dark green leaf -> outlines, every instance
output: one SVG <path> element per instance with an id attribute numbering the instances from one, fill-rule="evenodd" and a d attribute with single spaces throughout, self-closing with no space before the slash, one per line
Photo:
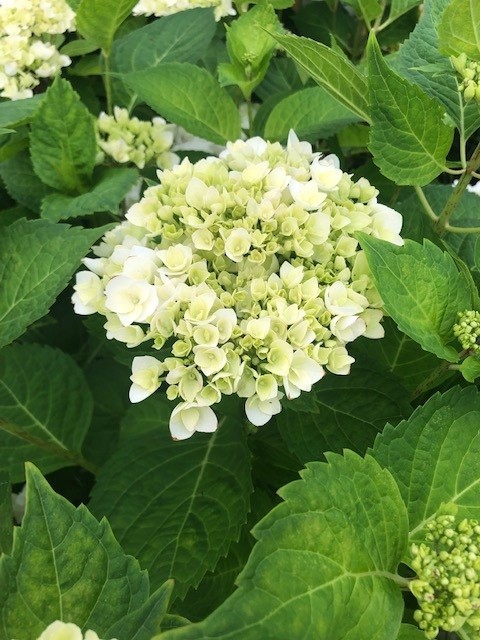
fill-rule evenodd
<path id="1" fill-rule="evenodd" d="M 32 164 L 28 151 L 22 151 L 0 164 L 0 175 L 10 196 L 19 203 L 31 211 L 39 214 L 42 200 L 46 196 L 52 193 L 52 189 L 44 184 L 35 173 Z"/>

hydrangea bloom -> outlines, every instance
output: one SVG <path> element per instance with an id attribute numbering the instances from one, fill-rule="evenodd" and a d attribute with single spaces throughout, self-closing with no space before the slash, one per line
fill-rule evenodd
<path id="1" fill-rule="evenodd" d="M 348 343 L 360 336 L 382 338 L 382 302 L 372 282 L 367 262 L 354 235 L 358 230 L 400 245 L 401 214 L 377 202 L 377 190 L 362 178 L 356 182 L 340 170 L 337 157 L 313 153 L 310 143 L 300 142 L 292 131 L 286 148 L 258 137 L 229 143 L 219 158 L 210 157 L 193 164 L 187 159 L 172 169 L 159 172 L 160 184 L 147 189 L 141 201 L 129 208 L 126 221 L 105 235 L 101 244 L 93 249 L 96 257 L 83 260 L 89 270 L 78 273 L 73 300 L 77 314 L 103 313 L 108 337 L 132 347 L 151 340 L 153 355 L 134 359 L 130 399 L 136 403 L 154 392 L 165 381 L 167 398 L 181 401 L 172 412 L 170 428 L 174 438 L 185 439 L 197 431 L 213 431 L 218 424 L 212 408 L 225 395 L 236 394 L 246 400 L 245 411 L 252 424 L 262 425 L 281 410 L 281 397 L 296 398 L 323 377 L 325 370 L 341 375 L 348 374 L 353 359 L 347 352 Z M 167 343 L 170 355 L 160 360 L 153 354 Z"/>
<path id="2" fill-rule="evenodd" d="M 231 0 L 139 0 L 133 11 L 134 15 L 158 16 L 157 17 L 169 15 L 190 9 L 206 7 L 215 7 L 214 15 L 217 22 L 222 17 L 229 15 L 235 15 L 235 10 L 233 9 Z"/>
<path id="3" fill-rule="evenodd" d="M 31 97 L 33 93 L 33 88 L 39 84 L 42 78 L 52 77 L 58 73 L 61 68 L 70 65 L 70 57 L 60 54 L 55 45 L 48 41 L 50 36 L 74 30 L 75 15 L 65 0 L 3 0 L 0 4 L 0 96 L 14 100 Z"/>
<path id="4" fill-rule="evenodd" d="M 59 621 L 55 621 L 48 626 L 36 640 L 100 640 L 97 633 L 88 629 L 83 636 L 81 629 L 76 624 L 63 622 Z"/>
<path id="5" fill-rule="evenodd" d="M 142 168 L 151 160 L 155 161 L 157 166 L 163 168 L 170 168 L 179 161 L 178 156 L 170 151 L 174 139 L 175 125 L 167 124 L 163 118 L 156 117 L 151 121 L 143 121 L 135 117 L 130 117 L 127 109 L 114 106 L 114 115 L 110 116 L 103 112 L 99 116 L 96 123 L 97 141 L 100 151 L 97 161 L 102 162 L 106 154 L 119 163 L 133 162 L 137 167 Z"/>

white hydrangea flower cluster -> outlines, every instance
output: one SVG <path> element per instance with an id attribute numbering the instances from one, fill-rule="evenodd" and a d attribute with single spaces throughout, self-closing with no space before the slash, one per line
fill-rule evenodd
<path id="1" fill-rule="evenodd" d="M 108 337 L 133 347 L 150 340 L 158 350 L 168 341 L 169 357 L 160 360 L 152 355 L 133 358 L 130 399 L 137 403 L 155 392 L 165 381 L 169 400 L 181 399 L 171 414 L 170 427 L 174 439 L 188 438 L 196 431 L 214 432 L 218 421 L 211 407 L 225 395 L 235 394 L 246 399 L 246 417 L 258 427 L 281 411 L 281 397 L 296 398 L 324 376 L 325 369 L 340 375 L 348 374 L 353 359 L 345 346 L 360 336 L 382 338 L 382 302 L 374 286 L 365 257 L 354 235 L 358 230 L 400 245 L 401 214 L 377 202 L 377 191 L 364 177 L 355 182 L 340 169 L 336 156 L 322 157 L 291 131 L 286 148 L 258 137 L 229 143 L 219 158 L 210 157 L 193 164 L 187 158 L 171 170 L 159 172 L 160 184 L 147 189 L 141 201 L 130 208 L 125 222 L 107 234 L 94 252 L 97 257 L 83 260 L 89 270 L 78 273 L 73 300 L 77 314 L 103 313 Z"/>
<path id="2" fill-rule="evenodd" d="M 191 9 L 196 8 L 215 7 L 214 14 L 217 21 L 226 16 L 237 14 L 232 5 L 231 0 L 139 0 L 133 11 L 134 15 L 158 16 L 157 17 L 169 15 Z"/>
<path id="3" fill-rule="evenodd" d="M 34 88 L 40 83 L 41 79 L 55 76 L 62 67 L 68 66 L 71 62 L 69 57 L 61 54 L 53 43 L 49 41 L 51 36 L 74 30 L 75 14 L 65 0 L 1 0 L 0 5 L 0 96 L 14 100 L 32 97 Z"/>
<path id="4" fill-rule="evenodd" d="M 144 121 L 134 117 L 130 117 L 127 109 L 115 106 L 111 116 L 103 112 L 99 116 L 96 122 L 97 143 L 100 150 L 97 156 L 97 163 L 102 163 L 107 155 L 119 163 L 133 163 L 139 168 L 143 168 L 150 160 L 154 160 L 157 166 L 164 169 L 172 167 L 179 162 L 179 157 L 170 151 L 175 137 L 176 125 L 168 124 L 162 117 L 155 117 L 150 121 Z"/>
<path id="5" fill-rule="evenodd" d="M 36 640 L 100 640 L 97 633 L 88 629 L 84 636 L 82 631 L 76 624 L 59 621 L 55 621 L 48 626 Z"/>

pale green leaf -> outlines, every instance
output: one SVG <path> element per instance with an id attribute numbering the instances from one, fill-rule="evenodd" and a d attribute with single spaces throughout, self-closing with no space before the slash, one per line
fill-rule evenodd
<path id="1" fill-rule="evenodd" d="M 122 23 L 130 14 L 134 6 L 137 4 L 138 0 L 81 0 L 76 10 L 76 27 L 79 33 L 87 39 L 97 44 L 108 54 L 109 54 L 115 34 Z"/>
<path id="2" fill-rule="evenodd" d="M 253 532 L 258 541 L 243 571 L 237 580 L 238 588 L 221 606 L 202 622 L 166 633 L 165 640 L 221 639 L 226 640 L 292 639 L 313 640 L 357 640 L 361 639 L 390 640 L 397 637 L 403 612 L 403 602 L 399 587 L 394 583 L 396 569 L 406 549 L 408 527 L 405 507 L 393 478 L 370 457 L 363 459 L 347 450 L 344 457 L 334 454 L 328 455 L 328 463 L 309 463 L 301 479 L 281 489 L 280 494 L 285 501 L 270 512 L 255 528 Z"/>
<path id="3" fill-rule="evenodd" d="M 170 403 L 153 398 L 129 410 L 124 421 L 124 427 L 131 435 L 125 436 L 119 447 L 102 469 L 92 493 L 91 508 L 94 514 L 107 516 L 115 534 L 126 551 L 135 555 L 149 572 L 152 584 L 159 584 L 169 577 L 175 578 L 175 594 L 183 596 L 191 585 L 196 586 L 207 571 L 214 568 L 219 558 L 226 554 L 231 542 L 237 539 L 248 512 L 251 488 L 250 471 L 250 457 L 241 425 L 236 421 L 224 419 L 214 434 L 197 433 L 191 440 L 177 442 L 172 440 L 168 427 Z"/>
<path id="4" fill-rule="evenodd" d="M 448 114 L 467 138 L 480 127 L 480 111 L 474 101 L 466 105 L 462 95 L 458 90 L 458 85 L 455 71 L 448 58 L 440 55 L 437 29 L 444 9 L 448 6 L 451 0 L 424 0 L 422 15 L 417 25 L 407 41 L 400 48 L 392 63 L 393 67 L 409 80 L 416 83 L 431 96 L 443 104 Z"/>
<path id="5" fill-rule="evenodd" d="M 81 102 L 78 95 L 67 81 L 57 77 L 49 89 L 34 116 L 31 127 L 31 157 L 34 169 L 39 178 L 46 184 L 61 191 L 72 192 L 82 192 L 90 180 L 95 163 L 97 148 L 93 117 Z"/>
<path id="6" fill-rule="evenodd" d="M 463 360 L 460 366 L 460 371 L 465 379 L 469 382 L 474 382 L 474 380 L 480 376 L 480 358 L 473 356 L 469 356 L 464 360 Z"/>
<path id="7" fill-rule="evenodd" d="M 396 480 L 409 513 L 410 539 L 415 540 L 424 540 L 424 527 L 437 513 L 443 503 L 454 503 L 458 508 L 457 518 L 480 518 L 480 435 L 478 427 L 480 420 L 480 393 L 472 386 L 463 389 L 456 387 L 441 395 L 437 393 L 422 406 L 417 408 L 410 418 L 394 427 L 387 425 L 382 434 L 377 437 L 373 449 L 373 454 L 380 464 L 389 470 Z"/>
<path id="8" fill-rule="evenodd" d="M 0 280 L 1 284 L 0 307 L 0 347 L 8 344 L 21 335 L 29 325 L 46 314 L 58 295 L 64 288 L 86 254 L 97 239 L 105 232 L 105 228 L 87 230 L 79 228 L 71 228 L 67 225 L 54 223 L 44 220 L 29 220 L 21 219 L 5 228 L 0 236 L 0 256 L 9 258 L 0 260 Z"/>
<path id="9" fill-rule="evenodd" d="M 9 471 L 12 482 L 22 481 L 25 461 L 34 461 L 45 473 L 62 467 L 74 465 L 77 458 L 81 460 L 81 446 L 91 421 L 93 406 L 92 397 L 83 374 L 72 358 L 59 350 L 35 344 L 15 344 L 0 350 L 0 455 L 3 469 Z"/>
<path id="10" fill-rule="evenodd" d="M 447 55 L 452 55 L 457 56 L 462 53 L 466 54 L 468 58 L 475 60 L 480 61 L 480 3 L 476 0 L 452 0 L 443 13 L 438 30 L 441 51 Z"/>
<path id="11" fill-rule="evenodd" d="M 271 34 L 295 61 L 312 77 L 315 82 L 325 89 L 337 100 L 362 120 L 369 122 L 368 89 L 367 82 L 364 76 L 343 56 L 334 51 L 325 45 L 307 38 L 290 35 L 281 35 Z"/>
<path id="12" fill-rule="evenodd" d="M 423 245 L 407 239 L 403 248 L 361 233 L 361 243 L 367 257 L 376 286 L 383 300 L 385 309 L 403 332 L 416 341 L 426 350 L 449 362 L 456 362 L 459 356 L 456 348 L 447 344 L 453 340 L 453 328 L 459 311 L 472 308 L 472 296 L 468 280 L 459 272 L 452 257 L 426 239 Z"/>
<path id="13" fill-rule="evenodd" d="M 191 133 L 222 145 L 227 141 L 237 139 L 241 133 L 239 112 L 234 102 L 225 89 L 221 87 L 215 78 L 204 69 L 188 63 L 167 63 L 141 71 L 126 74 L 123 79 L 138 95 L 140 99 L 147 103 L 152 109 L 168 120 L 182 126 Z"/>
<path id="14" fill-rule="evenodd" d="M 133 168 L 108 168 L 98 171 L 97 180 L 87 192 L 77 196 L 70 196 L 57 193 L 45 196 L 42 203 L 42 217 L 54 221 L 65 220 L 104 211 L 117 212 L 120 204 L 132 187 L 137 183 L 139 175 L 137 170 Z"/>
<path id="15" fill-rule="evenodd" d="M 155 20 L 143 27 L 134 31 L 115 41 L 112 51 L 112 61 L 115 69 L 124 74 L 135 71 L 139 71 L 162 63 L 173 62 L 187 62 L 194 63 L 204 55 L 214 35 L 216 27 L 212 8 L 198 8 L 164 17 L 160 20 Z"/>
<path id="16" fill-rule="evenodd" d="M 314 87 L 301 90 L 281 100 L 271 111 L 265 124 L 264 135 L 266 139 L 286 141 L 290 128 L 294 130 L 300 139 L 313 135 L 317 138 L 327 138 L 351 123 L 359 120 L 358 116 L 346 108 L 321 87 Z"/>
<path id="17" fill-rule="evenodd" d="M 341 452 L 346 447 L 363 454 L 372 443 L 387 421 L 395 423 L 410 413 L 409 404 L 404 400 L 405 391 L 395 378 L 354 365 L 351 372 L 348 376 L 327 375 L 315 385 L 309 395 L 317 407 L 315 412 L 311 411 L 308 406 L 302 410 L 301 399 L 288 403 L 277 417 L 280 432 L 289 449 L 303 462 L 322 459 L 327 451 Z"/>
<path id="18" fill-rule="evenodd" d="M 411 84 L 390 70 L 383 57 L 372 31 L 367 49 L 368 55 L 369 83 L 372 123 L 370 142 L 369 147 L 375 162 L 384 175 L 398 184 L 425 185 L 443 171 L 445 160 L 453 139 L 453 129 L 442 122 L 444 109 L 417 86 Z"/>
<path id="19" fill-rule="evenodd" d="M 60 48 L 60 53 L 63 55 L 67 55 L 71 57 L 81 56 L 86 54 L 91 53 L 99 49 L 99 47 L 96 43 L 86 39 L 77 39 L 69 42 Z"/>
<path id="20" fill-rule="evenodd" d="M 51 622 L 58 620 L 69 622 L 73 621 L 84 630 L 93 629 L 100 637 L 111 638 L 110 630 L 114 629 L 118 640 L 149 640 L 151 629 L 148 625 L 137 633 L 131 624 L 132 619 L 137 613 L 137 624 L 143 622 L 138 614 L 143 613 L 145 620 L 152 616 L 152 609 L 156 609 L 157 630 L 166 609 L 171 584 L 167 584 L 149 598 L 149 577 L 140 568 L 137 560 L 125 555 L 105 520 L 98 522 L 83 504 L 78 509 L 53 491 L 35 467 L 27 465 L 27 492 L 26 511 L 22 527 L 16 530 L 11 556 L 3 556 L 0 561 L 0 637 L 27 640 L 38 637 Z M 122 617 L 126 619 L 125 628 L 117 624 Z"/>
<path id="21" fill-rule="evenodd" d="M 390 12 L 388 17 L 389 21 L 394 21 L 402 15 L 420 4 L 422 0 L 392 0 L 390 7 Z"/>

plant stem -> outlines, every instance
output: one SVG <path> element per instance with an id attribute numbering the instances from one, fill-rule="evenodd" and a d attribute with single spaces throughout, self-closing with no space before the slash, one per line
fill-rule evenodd
<path id="1" fill-rule="evenodd" d="M 448 230 L 452 231 L 453 227 L 450 227 L 449 220 L 453 212 L 464 192 L 467 186 L 470 182 L 472 178 L 472 174 L 480 167 L 480 144 L 479 142 L 466 167 L 463 176 L 460 178 L 451 195 L 447 201 L 443 210 L 440 214 L 436 222 L 435 227 L 438 234 L 442 237 Z M 447 224 L 449 228 L 447 230 Z"/>
<path id="2" fill-rule="evenodd" d="M 99 470 L 97 466 L 85 459 L 80 452 L 75 453 L 52 441 L 46 441 L 38 438 L 17 426 L 0 418 L 0 428 L 8 433 L 25 441 L 51 454 L 64 459 L 76 466 L 82 467 L 94 475 L 98 474 Z"/>
<path id="3" fill-rule="evenodd" d="M 110 69 L 110 58 L 109 53 L 102 49 L 103 60 L 104 64 L 104 69 L 103 78 L 105 90 L 106 98 L 107 113 L 112 116 L 113 110 L 112 89 Z"/>
<path id="4" fill-rule="evenodd" d="M 469 234 L 480 233 L 480 227 L 459 227 L 453 226 L 447 223 L 445 226 L 445 230 L 446 232 L 462 234 Z"/>
<path id="5" fill-rule="evenodd" d="M 419 200 L 424 208 L 425 212 L 430 219 L 436 223 L 438 220 L 438 216 L 434 212 L 425 195 L 421 187 L 415 186 L 414 188 Z"/>

